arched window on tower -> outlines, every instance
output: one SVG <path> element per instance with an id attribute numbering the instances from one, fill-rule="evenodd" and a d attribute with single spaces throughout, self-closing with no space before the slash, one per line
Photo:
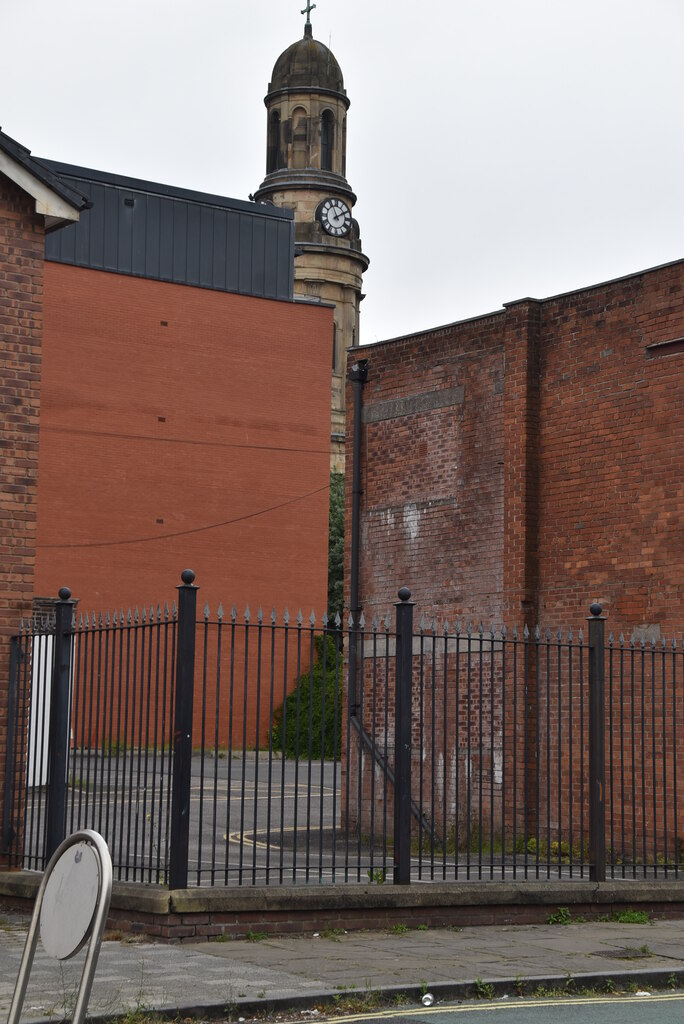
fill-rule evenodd
<path id="1" fill-rule="evenodd" d="M 278 169 L 281 163 L 279 158 L 280 154 L 280 135 L 281 119 L 278 111 L 272 111 L 269 122 L 267 153 L 267 173 L 270 173 Z"/>
<path id="2" fill-rule="evenodd" d="M 334 124 L 334 116 L 331 110 L 327 109 L 323 111 L 321 118 L 321 170 L 333 171 Z"/>
<path id="3" fill-rule="evenodd" d="M 306 109 L 299 107 L 292 112 L 292 162 L 291 166 L 297 169 L 301 169 L 308 166 L 308 119 Z"/>

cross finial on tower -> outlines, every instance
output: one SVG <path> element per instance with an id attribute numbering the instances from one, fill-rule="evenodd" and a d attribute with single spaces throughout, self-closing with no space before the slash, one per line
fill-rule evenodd
<path id="1" fill-rule="evenodd" d="M 306 14 L 305 35 L 312 35 L 312 30 L 310 18 L 310 14 L 312 10 L 316 8 L 316 4 L 311 2 L 311 0 L 307 0 L 305 8 L 301 12 L 302 14 Z"/>

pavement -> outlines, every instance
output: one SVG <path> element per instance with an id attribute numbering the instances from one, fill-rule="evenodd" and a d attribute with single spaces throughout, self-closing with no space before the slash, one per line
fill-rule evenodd
<path id="1" fill-rule="evenodd" d="M 306 1010 L 313 1017 L 322 1004 L 349 1000 L 349 1005 L 365 1002 L 372 993 L 397 1003 L 404 992 L 416 1004 L 427 990 L 436 1000 L 470 998 L 477 995 L 530 994 L 553 987 L 631 988 L 684 986 L 684 920 L 659 920 L 649 924 L 625 924 L 616 922 L 416 929 L 397 925 L 392 932 L 322 932 L 316 934 L 167 945 L 127 939 L 119 933 L 108 933 L 102 945 L 89 1007 L 89 1017 L 122 1016 L 135 1010 L 162 1011 L 171 1016 L 225 1017 L 234 1021 L 264 1011 Z M 21 1021 L 47 1021 L 71 1015 L 86 951 L 64 963 L 48 959 L 39 942 Z M 28 924 L 27 916 L 1 911 L 0 916 L 0 1018 L 7 1018 Z"/>

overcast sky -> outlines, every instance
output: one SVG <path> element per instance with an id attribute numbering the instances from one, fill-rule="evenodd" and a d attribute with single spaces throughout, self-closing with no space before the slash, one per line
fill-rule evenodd
<path id="1" fill-rule="evenodd" d="M 526 295 L 540 298 L 684 257 L 684 0 L 363 0 L 319 0 L 312 16 L 315 37 L 330 45 L 342 68 L 349 98 L 347 175 L 359 199 L 355 211 L 371 266 L 365 277 L 361 341 L 370 342 L 485 313 Z M 0 126 L 38 156 L 244 199 L 260 184 L 265 172 L 266 115 L 263 100 L 275 59 L 303 33 L 302 0 L 58 0 L 0 0 L 3 84 Z"/>

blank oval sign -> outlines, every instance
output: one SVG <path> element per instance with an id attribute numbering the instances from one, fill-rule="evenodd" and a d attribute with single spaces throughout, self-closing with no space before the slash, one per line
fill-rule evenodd
<path id="1" fill-rule="evenodd" d="M 79 842 L 66 850 L 53 869 L 44 892 L 40 917 L 40 933 L 43 946 L 48 955 L 60 960 L 68 959 L 77 953 L 88 938 L 99 895 L 100 877 L 98 858 L 92 846 L 85 842 Z"/>

